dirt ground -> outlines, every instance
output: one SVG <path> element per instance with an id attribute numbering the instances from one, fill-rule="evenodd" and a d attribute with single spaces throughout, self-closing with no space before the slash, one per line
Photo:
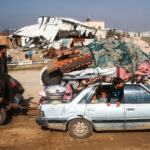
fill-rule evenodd
<path id="1" fill-rule="evenodd" d="M 43 130 L 36 124 L 35 120 L 39 112 L 36 110 L 31 110 L 27 112 L 27 115 L 17 115 L 13 116 L 11 120 L 6 125 L 0 126 L 0 150 L 31 150 L 29 149 L 36 150 L 74 150 L 81 149 L 92 150 L 90 149 L 99 150 L 150 150 L 150 131 L 142 131 L 122 132 L 124 131 L 116 132 L 101 132 L 97 133 L 93 132 L 92 136 L 86 139 L 79 140 L 71 138 L 67 132 L 54 131 L 48 130 Z M 11 72 L 10 74 L 22 83 L 26 90 L 24 97 L 27 99 L 33 97 L 32 101 L 37 102 L 39 98 L 37 94 L 42 88 L 39 83 L 39 71 L 21 71 L 19 72 Z M 36 105 L 32 105 L 32 107 L 36 107 Z"/>

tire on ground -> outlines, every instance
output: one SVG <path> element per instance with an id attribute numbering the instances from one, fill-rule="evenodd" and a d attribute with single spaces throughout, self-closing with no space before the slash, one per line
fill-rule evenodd
<path id="1" fill-rule="evenodd" d="M 84 119 L 73 119 L 75 120 L 71 120 L 68 125 L 68 130 L 71 137 L 78 139 L 86 138 L 90 136 L 91 136 L 93 129 L 93 128 L 92 124 L 88 121 Z M 78 129 L 80 130 L 77 134 L 75 127 L 76 126 L 78 125 L 76 124 L 81 124 L 84 126 L 82 127 L 86 129 L 85 130 L 83 129 Z"/>
<path id="2" fill-rule="evenodd" d="M 4 124 L 4 123 L 6 120 L 6 110 L 4 108 L 0 108 L 0 125 Z"/>
<path id="3" fill-rule="evenodd" d="M 47 70 L 46 69 L 43 73 L 41 78 L 44 85 L 46 86 L 50 85 L 61 84 L 62 78 L 62 73 L 58 70 L 54 71 L 50 73 L 49 74 Z"/>

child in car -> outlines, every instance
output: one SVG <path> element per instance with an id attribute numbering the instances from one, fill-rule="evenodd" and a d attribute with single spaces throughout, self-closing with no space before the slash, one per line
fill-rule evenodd
<path id="1" fill-rule="evenodd" d="M 100 103 L 106 103 L 107 101 L 107 91 L 104 89 L 103 88 L 100 92 L 99 104 Z"/>
<path id="2" fill-rule="evenodd" d="M 106 103 L 107 101 L 107 95 L 108 95 L 106 90 L 105 89 L 101 89 L 100 92 L 100 96 L 97 101 L 97 97 L 95 93 L 93 97 L 91 103 Z"/>

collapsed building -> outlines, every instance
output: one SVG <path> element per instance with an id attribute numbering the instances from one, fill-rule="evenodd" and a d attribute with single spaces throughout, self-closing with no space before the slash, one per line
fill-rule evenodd
<path id="1" fill-rule="evenodd" d="M 49 17 L 43 16 L 38 18 L 38 24 L 34 25 L 27 26 L 20 29 L 13 34 L 12 37 L 21 37 L 21 45 L 25 47 L 34 48 L 32 47 L 44 48 L 48 49 L 52 47 L 56 49 L 60 48 L 60 47 L 62 43 L 62 39 L 74 38 L 87 39 L 94 39 L 97 31 L 97 29 L 95 28 L 73 19 L 67 18 Z"/>

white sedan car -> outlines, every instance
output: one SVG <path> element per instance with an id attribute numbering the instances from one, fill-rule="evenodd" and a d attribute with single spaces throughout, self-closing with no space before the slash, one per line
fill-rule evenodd
<path id="1" fill-rule="evenodd" d="M 55 105 L 51 103 L 51 100 L 45 98 L 41 99 L 42 103 L 40 106 L 41 115 L 37 118 L 37 122 L 40 126 L 49 128 L 51 129 L 68 130 L 71 136 L 75 138 L 85 138 L 91 135 L 93 130 L 99 131 L 118 130 L 130 130 L 134 129 L 138 130 L 145 129 L 150 129 L 150 87 L 146 87 L 142 84 L 133 84 L 129 83 L 124 85 L 124 96 L 120 105 L 120 108 L 116 106 L 114 99 L 110 106 L 107 106 L 107 104 L 92 100 L 93 95 L 98 95 L 101 89 L 102 88 L 107 90 L 109 88 L 110 84 L 103 83 L 102 85 L 96 84 L 83 90 L 78 94 L 69 102 L 63 101 Z"/>

